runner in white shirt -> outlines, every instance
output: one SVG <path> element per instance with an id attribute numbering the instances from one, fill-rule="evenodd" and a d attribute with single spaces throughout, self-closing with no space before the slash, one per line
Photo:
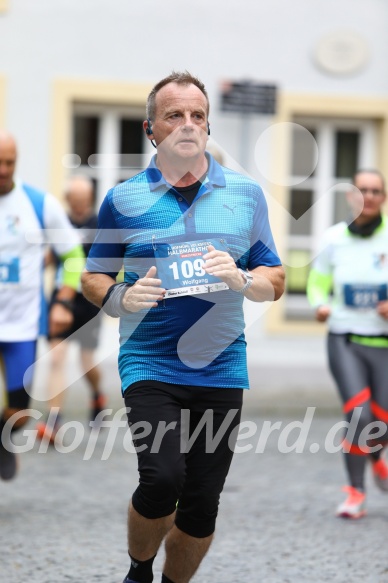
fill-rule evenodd
<path id="1" fill-rule="evenodd" d="M 31 366 L 34 364 L 39 327 L 42 320 L 42 283 L 44 252 L 47 245 L 52 246 L 63 262 L 67 259 L 82 259 L 84 255 L 76 232 L 71 225 L 61 204 L 50 194 L 42 193 L 14 178 L 17 155 L 15 139 L 7 132 L 0 130 L 0 340 L 0 371 L 3 371 L 6 394 L 5 406 L 0 417 L 0 477 L 5 480 L 13 478 L 17 467 L 15 455 L 7 431 L 3 431 L 6 422 L 16 413 L 28 408 L 30 387 L 32 382 Z M 79 272 L 69 271 L 64 268 L 63 273 L 63 282 L 56 301 L 49 314 L 49 329 L 52 334 L 60 333 L 72 324 L 72 303 L 79 280 Z M 19 429 L 26 421 L 26 417 L 20 417 L 13 425 L 13 429 Z"/>
<path id="2" fill-rule="evenodd" d="M 381 455 L 382 448 L 388 444 L 388 297 L 388 218 L 382 215 L 382 207 L 386 199 L 384 180 L 380 172 L 373 170 L 357 172 L 354 178 L 354 190 L 347 195 L 354 218 L 349 227 L 345 221 L 328 228 L 322 243 L 322 249 L 314 264 L 309 276 L 307 292 L 310 303 L 315 309 L 316 319 L 321 322 L 327 321 L 329 329 L 328 344 L 329 365 L 343 402 L 343 410 L 347 421 L 356 421 L 356 431 L 351 437 L 345 436 L 343 448 L 349 483 L 344 489 L 348 495 L 345 501 L 338 506 L 336 516 L 347 518 L 359 518 L 365 514 L 365 497 L 364 478 L 366 463 L 370 458 L 375 481 L 381 490 L 388 492 L 388 467 Z M 378 435 L 372 432 L 372 422 L 379 422 L 380 431 Z"/>

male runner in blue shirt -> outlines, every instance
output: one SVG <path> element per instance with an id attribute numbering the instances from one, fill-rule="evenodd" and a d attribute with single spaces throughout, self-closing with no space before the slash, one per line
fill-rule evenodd
<path id="1" fill-rule="evenodd" d="M 187 583 L 192 577 L 212 542 L 220 496 L 230 465 L 241 412 L 243 389 L 249 389 L 242 304 L 244 297 L 256 302 L 277 300 L 283 293 L 284 273 L 273 242 L 263 192 L 255 181 L 220 166 L 205 150 L 209 132 L 208 115 L 210 106 L 203 82 L 187 73 L 173 73 L 154 86 L 148 98 L 144 130 L 158 152 L 145 171 L 110 190 L 100 209 L 98 232 L 83 277 L 84 296 L 113 316 L 121 317 L 119 368 L 129 422 L 138 457 L 140 479 L 129 508 L 128 540 L 131 569 L 123 582 L 152 583 L 152 564 L 161 543 L 165 538 L 166 557 L 162 583 Z M 114 279 L 124 264 L 125 282 L 117 285 Z M 202 426 L 204 419 L 212 422 L 212 436 Z"/>

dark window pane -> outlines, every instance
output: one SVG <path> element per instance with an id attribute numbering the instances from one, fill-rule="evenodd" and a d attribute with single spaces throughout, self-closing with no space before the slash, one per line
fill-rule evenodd
<path id="1" fill-rule="evenodd" d="M 316 137 L 314 130 L 311 130 L 297 124 L 294 124 L 294 128 L 292 132 L 292 159 L 291 163 L 292 173 L 293 176 L 304 176 L 306 177 L 313 176 L 317 160 L 316 159 L 317 150 L 315 141 Z"/>
<path id="2" fill-rule="evenodd" d="M 290 231 L 290 235 L 307 235 L 311 234 L 311 213 L 305 214 L 312 206 L 313 198 L 313 190 L 292 189 L 290 195 L 290 213 L 295 220 L 296 221 L 291 220 Z"/>
<path id="3" fill-rule="evenodd" d="M 338 131 L 336 134 L 336 147 L 335 170 L 335 176 L 338 178 L 351 178 L 357 169 L 358 161 L 359 139 L 359 132 L 352 132 Z"/>
<path id="4" fill-rule="evenodd" d="M 122 156 L 122 166 L 133 167 L 138 166 L 141 162 L 141 155 L 143 152 L 143 141 L 144 137 L 143 124 L 142 120 L 132 119 L 122 119 L 120 123 L 120 153 Z"/>
<path id="5" fill-rule="evenodd" d="M 87 165 L 89 156 L 98 152 L 98 142 L 99 118 L 95 116 L 85 116 L 77 115 L 74 116 L 73 129 L 73 152 L 79 155 L 81 159 L 81 164 Z"/>
<path id="6" fill-rule="evenodd" d="M 96 178 L 92 177 L 91 179 L 93 183 L 93 202 L 94 210 L 96 211 L 97 198 L 98 186 L 98 182 Z"/>

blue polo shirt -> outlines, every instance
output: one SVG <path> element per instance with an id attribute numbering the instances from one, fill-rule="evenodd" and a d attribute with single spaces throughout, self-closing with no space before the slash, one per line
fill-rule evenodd
<path id="1" fill-rule="evenodd" d="M 188 204 L 183 195 L 166 182 L 158 168 L 154 157 L 146 170 L 111 189 L 101 205 L 97 234 L 87 261 L 87 271 L 107 274 L 114 278 L 124 265 L 125 281 L 132 283 L 144 276 L 150 267 L 157 264 L 157 249 L 176 244 L 197 241 L 220 242 L 241 268 L 250 270 L 261 265 L 274 266 L 281 264 L 276 251 L 268 220 L 267 206 L 261 187 L 253 180 L 219 165 L 207 152 L 209 166 L 207 175 L 192 204 Z M 249 388 L 246 358 L 246 344 L 244 334 L 243 295 L 230 290 L 176 297 L 160 301 L 157 307 L 131 314 L 120 319 L 120 340 L 119 369 L 123 391 L 137 381 L 152 380 L 175 384 L 229 388 Z"/>

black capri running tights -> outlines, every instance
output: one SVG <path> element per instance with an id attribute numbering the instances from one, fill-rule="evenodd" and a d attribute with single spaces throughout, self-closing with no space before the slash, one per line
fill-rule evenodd
<path id="1" fill-rule="evenodd" d="M 168 384 L 160 382 L 147 381 L 130 386 L 125 393 L 125 402 L 134 445 L 138 456 L 139 485 L 132 497 L 132 503 L 135 510 L 144 517 L 154 519 L 170 515 L 176 510 L 176 526 L 188 535 L 199 538 L 210 536 L 214 532 L 220 496 L 231 464 L 241 413 L 243 389 L 226 389 Z"/>

